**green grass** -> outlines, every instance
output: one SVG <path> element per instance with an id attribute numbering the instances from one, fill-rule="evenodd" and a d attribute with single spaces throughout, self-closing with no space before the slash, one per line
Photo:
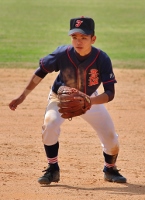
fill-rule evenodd
<path id="1" fill-rule="evenodd" d="M 52 52 L 57 46 L 70 43 L 70 39 L 68 35 L 69 23 L 70 18 L 83 15 L 93 17 L 96 23 L 96 31 L 97 39 L 95 46 L 105 51 L 115 63 L 121 63 L 115 65 L 116 67 L 127 68 L 145 68 L 144 64 L 145 62 L 145 0 L 117 0 L 61 0 L 7 0 L 0 0 L 0 9 L 1 7 L 0 16 L 0 67 L 23 67 L 30 68 L 37 67 L 40 58 Z"/>

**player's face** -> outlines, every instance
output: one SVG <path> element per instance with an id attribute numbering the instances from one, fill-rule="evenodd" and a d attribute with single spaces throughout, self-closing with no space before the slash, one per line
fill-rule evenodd
<path id="1" fill-rule="evenodd" d="M 78 53 L 82 56 L 84 56 L 90 53 L 91 52 L 92 44 L 94 44 L 95 40 L 96 40 L 96 36 L 91 37 L 91 35 L 85 35 L 78 33 L 74 33 L 76 34 L 71 35 L 71 41 L 73 46 L 77 53 Z"/>

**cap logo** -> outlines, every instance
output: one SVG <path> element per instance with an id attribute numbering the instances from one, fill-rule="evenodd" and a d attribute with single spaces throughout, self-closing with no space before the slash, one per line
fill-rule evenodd
<path id="1" fill-rule="evenodd" d="M 77 19 L 75 26 L 76 27 L 80 27 L 80 26 L 83 22 L 84 21 L 78 20 Z"/>

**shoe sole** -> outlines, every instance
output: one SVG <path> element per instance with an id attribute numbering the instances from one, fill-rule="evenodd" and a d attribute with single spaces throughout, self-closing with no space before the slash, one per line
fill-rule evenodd
<path id="1" fill-rule="evenodd" d="M 60 182 L 58 181 L 60 180 L 52 181 L 48 182 L 48 180 L 44 181 L 45 180 L 38 180 L 38 183 L 42 185 L 42 184 L 49 185 L 53 182 L 56 183 Z"/>
<path id="2" fill-rule="evenodd" d="M 104 180 L 109 182 L 120 183 L 126 183 L 128 181 L 125 179 L 117 179 L 119 180 L 112 179 L 108 179 L 105 177 L 104 176 Z"/>

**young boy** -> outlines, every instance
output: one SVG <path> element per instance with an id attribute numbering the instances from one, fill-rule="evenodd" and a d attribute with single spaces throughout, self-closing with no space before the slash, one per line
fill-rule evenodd
<path id="1" fill-rule="evenodd" d="M 89 95 L 91 99 L 91 108 L 84 114 L 80 116 L 88 123 L 91 125 L 97 134 L 101 142 L 103 148 L 104 164 L 104 179 L 111 182 L 125 183 L 127 179 L 120 174 L 116 167 L 116 162 L 119 150 L 118 134 L 116 134 L 112 120 L 108 112 L 103 104 L 113 100 L 115 93 L 115 89 L 114 85 L 116 82 L 112 67 L 111 61 L 107 54 L 101 50 L 94 47 L 93 45 L 96 40 L 95 31 L 95 24 L 93 18 L 81 17 L 78 18 L 74 18 L 70 20 L 70 26 L 69 35 L 71 39 L 71 45 L 60 46 L 52 53 L 40 59 L 39 67 L 35 72 L 30 81 L 20 96 L 10 102 L 9 106 L 11 110 L 15 110 L 19 104 L 23 102 L 28 94 L 35 88 L 46 75 L 54 71 L 59 73 L 55 80 L 49 95 L 48 105 L 46 111 L 42 131 L 43 142 L 47 158 L 48 158 L 48 168 L 44 171 L 44 175 L 37 180 L 41 184 L 49 184 L 52 182 L 58 182 L 60 178 L 60 171 L 58 163 L 58 156 L 60 127 L 65 119 L 62 118 L 58 110 L 58 103 L 57 92 L 59 87 L 63 85 L 75 88 Z M 102 82 L 105 91 L 101 94 L 97 94 L 97 90 Z"/>

